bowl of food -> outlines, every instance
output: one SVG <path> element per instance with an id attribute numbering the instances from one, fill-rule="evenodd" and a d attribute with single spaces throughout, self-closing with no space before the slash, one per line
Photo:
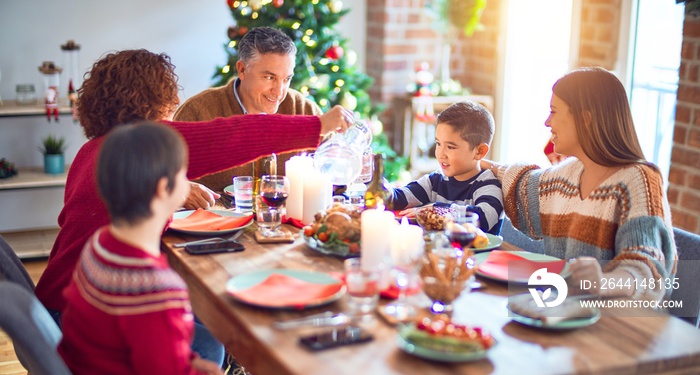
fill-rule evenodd
<path id="1" fill-rule="evenodd" d="M 472 278 L 476 271 L 477 267 L 472 251 L 468 249 L 458 251 L 452 247 L 451 251 L 432 251 L 425 254 L 420 271 L 420 274 L 423 285 L 423 292 L 431 299 L 432 303 L 430 308 L 433 313 L 452 312 L 452 304 L 466 289 L 467 293 L 471 290 L 470 285 Z"/>
<path id="2" fill-rule="evenodd" d="M 434 205 L 430 205 L 426 206 L 418 207 L 414 209 L 416 221 L 425 231 L 439 231 L 444 230 L 445 224 L 453 219 L 449 207 L 438 206 Z"/>

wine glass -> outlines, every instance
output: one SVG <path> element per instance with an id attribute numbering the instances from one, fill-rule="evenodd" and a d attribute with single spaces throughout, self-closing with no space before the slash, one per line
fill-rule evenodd
<path id="1" fill-rule="evenodd" d="M 479 226 L 479 218 L 478 214 L 474 212 L 466 211 L 466 207 L 460 205 L 456 210 L 452 209 L 454 217 L 452 221 L 446 224 L 445 229 L 445 234 L 451 242 L 453 247 L 461 251 L 470 245 L 476 237 L 477 233 L 476 230 Z"/>
<path id="2" fill-rule="evenodd" d="M 289 179 L 285 176 L 277 175 L 263 175 L 260 184 L 260 197 L 267 207 L 267 209 L 257 209 L 258 221 L 258 226 L 262 227 L 262 232 L 265 237 L 281 237 L 286 234 L 279 229 L 282 217 L 286 212 L 286 207 L 285 203 L 289 193 L 290 185 Z"/>

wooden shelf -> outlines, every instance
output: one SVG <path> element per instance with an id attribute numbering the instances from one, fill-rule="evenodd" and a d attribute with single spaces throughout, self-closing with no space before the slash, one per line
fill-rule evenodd
<path id="1" fill-rule="evenodd" d="M 66 184 L 68 165 L 65 173 L 58 175 L 50 175 L 43 172 L 43 168 L 19 168 L 16 176 L 4 179 L 0 179 L 0 191 L 7 190 L 30 189 L 34 188 L 55 187 L 64 187 Z"/>
<path id="2" fill-rule="evenodd" d="M 33 105 L 18 105 L 15 100 L 3 100 L 3 105 L 0 105 L 0 117 L 32 116 L 45 116 L 46 110 L 40 99 L 37 99 L 37 104 Z M 72 112 L 70 107 L 68 106 L 67 99 L 62 100 L 60 98 L 58 105 L 59 114 L 71 114 Z"/>

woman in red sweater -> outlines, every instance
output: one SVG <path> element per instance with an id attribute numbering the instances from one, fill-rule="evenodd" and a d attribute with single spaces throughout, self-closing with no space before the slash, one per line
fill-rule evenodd
<path id="1" fill-rule="evenodd" d="M 247 162 L 272 153 L 317 147 L 321 136 L 340 127 L 343 131 L 352 121 L 352 113 L 338 106 L 321 116 L 250 115 L 221 118 L 206 122 L 169 122 L 179 103 L 177 77 L 168 55 L 153 53 L 143 49 L 122 51 L 108 54 L 95 63 L 78 92 L 77 116 L 88 140 L 78 152 L 68 173 L 63 208 L 58 219 L 60 230 L 49 257 L 47 267 L 36 286 L 36 295 L 52 314 L 60 326 L 60 314 L 65 307 L 63 291 L 68 284 L 82 248 L 91 234 L 109 222 L 108 212 L 98 194 L 95 179 L 96 159 L 104 137 L 114 127 L 143 120 L 163 121 L 180 132 L 189 147 L 189 164 L 188 179 L 193 179 Z M 209 193 L 194 186 L 187 201 L 192 202 L 213 200 Z M 198 331 L 193 346 L 197 351 L 200 336 Z"/>

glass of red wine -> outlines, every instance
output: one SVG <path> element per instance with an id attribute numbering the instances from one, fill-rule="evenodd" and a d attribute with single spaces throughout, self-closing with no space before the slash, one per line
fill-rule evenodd
<path id="1" fill-rule="evenodd" d="M 286 234 L 279 229 L 281 225 L 281 219 L 286 213 L 286 207 L 285 203 L 289 193 L 290 184 L 289 180 L 286 176 L 276 175 L 263 175 L 261 179 L 259 191 L 259 198 L 264 204 L 256 210 L 258 222 L 258 226 L 262 229 L 262 234 L 266 237 L 282 237 Z"/>
<path id="2" fill-rule="evenodd" d="M 447 224 L 445 230 L 445 234 L 451 242 L 453 247 L 461 251 L 465 248 L 469 247 L 477 235 L 476 229 L 479 228 L 479 217 L 477 213 L 468 211 L 464 211 L 456 215 L 453 221 Z"/>

